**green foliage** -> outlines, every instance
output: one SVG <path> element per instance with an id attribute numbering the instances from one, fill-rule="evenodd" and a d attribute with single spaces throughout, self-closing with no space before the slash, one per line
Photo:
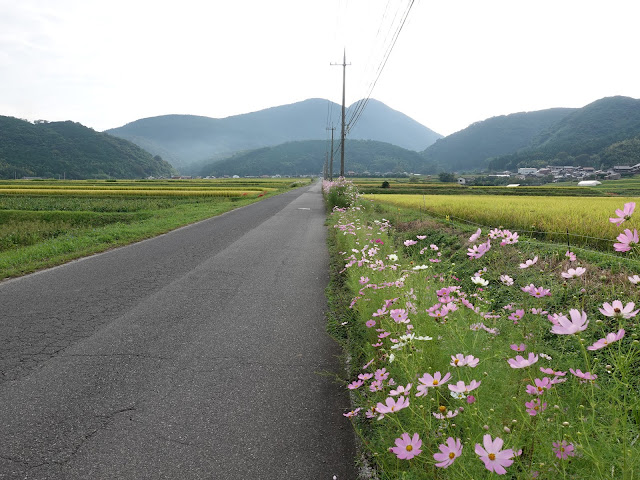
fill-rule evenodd
<path id="1" fill-rule="evenodd" d="M 448 171 L 484 170 L 486 159 L 514 152 L 526 147 L 535 136 L 569 114 L 573 109 L 556 108 L 534 112 L 519 113 L 503 116 L 494 117 L 471 125 L 465 129 L 437 141 L 422 153 L 426 160 L 433 162 Z"/>
<path id="2" fill-rule="evenodd" d="M 241 175 L 316 175 L 322 172 L 327 152 L 327 142 L 320 140 L 307 140 L 309 141 L 291 142 L 272 147 L 266 147 L 237 154 L 227 159 L 207 165 L 199 172 L 201 176 Z M 418 153 L 388 143 L 359 140 L 347 140 L 345 147 L 345 170 L 360 172 L 405 172 L 430 173 L 434 171 Z M 339 156 L 334 161 L 334 172 L 339 169 Z"/>
<path id="3" fill-rule="evenodd" d="M 158 157 L 154 157 L 131 142 L 98 132 L 73 122 L 57 122 L 34 124 L 11 117 L 0 116 L 0 178 L 42 177 L 51 178 L 65 177 L 71 179 L 116 177 L 121 178 L 138 178 L 150 176 L 170 176 L 174 171 L 171 166 Z"/>
<path id="4" fill-rule="evenodd" d="M 446 172 L 442 172 L 438 174 L 439 180 L 443 183 L 451 183 L 456 181 L 456 178 L 454 174 Z"/>

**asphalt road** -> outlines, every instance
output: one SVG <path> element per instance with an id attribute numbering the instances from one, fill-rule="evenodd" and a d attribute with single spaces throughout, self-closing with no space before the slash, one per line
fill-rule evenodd
<path id="1" fill-rule="evenodd" d="M 325 289 L 328 279 L 328 255 L 325 242 L 324 212 L 319 184 L 295 190 L 152 239 L 0 284 L 0 479 L 329 479 L 347 480 L 356 479 L 354 441 L 351 427 L 342 414 L 349 406 L 346 390 L 321 372 L 339 372 L 339 348 L 325 332 Z"/>

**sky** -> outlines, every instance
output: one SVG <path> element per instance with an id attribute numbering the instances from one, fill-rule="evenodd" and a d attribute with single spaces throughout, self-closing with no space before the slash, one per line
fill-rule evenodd
<path id="1" fill-rule="evenodd" d="M 143 118 L 168 114 L 189 114 L 221 118 L 318 97 L 341 103 L 343 69 L 340 65 L 346 50 L 346 105 L 369 95 L 445 136 L 492 116 L 557 107 L 581 107 L 603 97 L 618 95 L 640 98 L 640 63 L 638 59 L 640 2 L 634 0 L 266 0 L 0 0 L 0 114 L 31 120 L 73 120 L 101 132 Z"/>

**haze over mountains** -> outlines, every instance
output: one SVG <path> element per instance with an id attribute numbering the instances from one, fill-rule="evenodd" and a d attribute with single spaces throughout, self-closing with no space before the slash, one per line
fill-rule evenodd
<path id="1" fill-rule="evenodd" d="M 340 107 L 320 98 L 222 119 L 184 115 L 168 115 L 139 120 L 102 134 L 74 122 L 39 122 L 35 124 L 10 117 L 0 117 L 0 177 L 33 176 L 80 178 L 140 178 L 148 176 L 166 176 L 176 173 L 199 175 L 319 175 L 330 150 L 326 124 L 339 125 Z M 560 108 L 498 116 L 474 123 L 465 129 L 443 138 L 428 128 L 377 101 L 371 100 L 360 120 L 351 130 L 346 141 L 345 171 L 357 174 L 400 174 L 404 172 L 431 174 L 443 171 L 471 172 L 515 170 L 519 167 L 540 167 L 548 165 L 579 165 L 599 168 L 640 163 L 640 100 L 621 96 L 604 98 L 578 109 Z M 339 172 L 338 129 L 336 130 L 334 172 Z"/>
<path id="2" fill-rule="evenodd" d="M 341 106 L 323 99 L 309 99 L 297 103 L 269 108 L 255 112 L 218 119 L 206 117 L 185 115 L 168 115 L 137 120 L 126 125 L 104 132 L 131 141 L 155 155 L 159 155 L 180 169 L 205 161 L 218 160 L 242 151 L 271 146 L 293 141 L 324 140 L 328 138 L 327 125 L 332 124 L 336 127 L 335 138 L 339 140 L 339 131 Z M 408 149 L 418 151 L 425 149 L 442 136 L 405 115 L 392 109 L 380 102 L 371 99 L 362 115 L 349 134 L 348 139 L 374 140 L 389 143 Z"/>

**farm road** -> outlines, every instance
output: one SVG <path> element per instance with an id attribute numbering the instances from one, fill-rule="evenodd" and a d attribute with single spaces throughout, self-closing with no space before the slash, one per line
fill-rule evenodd
<path id="1" fill-rule="evenodd" d="M 0 479 L 331 479 L 348 480 L 355 479 L 353 433 L 342 412 L 350 406 L 344 389 L 319 372 L 339 370 L 339 347 L 325 334 L 325 288 L 328 278 L 328 259 L 320 185 L 316 183 L 152 239 L 0 284 Z"/>

